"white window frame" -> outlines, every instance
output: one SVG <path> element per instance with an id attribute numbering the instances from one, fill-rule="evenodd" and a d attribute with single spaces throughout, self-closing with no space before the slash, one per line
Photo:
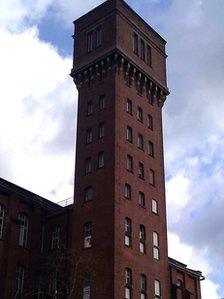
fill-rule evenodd
<path id="1" fill-rule="evenodd" d="M 130 247 L 132 242 L 132 222 L 130 218 L 126 217 L 125 220 L 125 239 L 124 241 L 126 246 Z"/>
<path id="2" fill-rule="evenodd" d="M 139 228 L 139 247 L 140 253 L 145 254 L 146 252 L 146 228 L 145 226 L 141 224 Z"/>
<path id="3" fill-rule="evenodd" d="M 18 215 L 18 219 L 20 223 L 19 236 L 19 245 L 22 247 L 27 247 L 28 236 L 29 220 L 28 216 L 24 213 L 19 213 Z"/>
<path id="4" fill-rule="evenodd" d="M 61 229 L 60 225 L 54 225 L 52 228 L 51 243 L 51 250 L 55 250 L 59 248 L 60 246 L 60 237 Z"/>
<path id="5" fill-rule="evenodd" d="M 161 259 L 160 258 L 160 254 L 159 243 L 159 235 L 158 233 L 154 231 L 153 234 L 153 258 L 157 260 Z"/>
<path id="6" fill-rule="evenodd" d="M 83 287 L 83 299 L 90 299 L 91 292 L 91 288 L 90 285 L 87 285 Z"/>
<path id="7" fill-rule="evenodd" d="M 25 270 L 24 266 L 20 264 L 17 264 L 16 270 L 15 283 L 15 290 L 14 295 L 16 299 L 18 295 L 22 295 L 24 286 L 24 282 Z"/>
<path id="8" fill-rule="evenodd" d="M 91 248 L 92 246 L 92 223 L 90 222 L 86 222 L 88 223 L 85 223 L 83 227 L 84 242 L 84 246 L 85 250 L 87 248 Z"/>
<path id="9" fill-rule="evenodd" d="M 131 299 L 132 295 L 132 270 L 129 268 L 125 268 L 125 299 Z"/>
<path id="10" fill-rule="evenodd" d="M 131 195 L 132 191 L 131 192 L 131 187 L 127 182 L 125 185 L 125 189 L 124 192 L 125 190 L 124 194 L 125 198 L 129 199 L 130 200 L 131 199 Z"/>
<path id="11" fill-rule="evenodd" d="M 152 211 L 153 213 L 158 215 L 158 204 L 157 200 L 153 199 L 152 200 Z"/>
<path id="12" fill-rule="evenodd" d="M 145 274 L 141 274 L 140 279 L 140 285 L 141 295 L 141 299 L 146 299 L 147 297 L 147 278 Z"/>
<path id="13" fill-rule="evenodd" d="M 159 298 L 157 299 L 161 298 L 161 284 L 159 280 L 155 280 L 154 283 L 154 289 L 155 299 L 156 299 Z"/>

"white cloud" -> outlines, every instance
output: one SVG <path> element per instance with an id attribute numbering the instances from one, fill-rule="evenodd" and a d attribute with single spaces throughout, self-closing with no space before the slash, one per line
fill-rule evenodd
<path id="1" fill-rule="evenodd" d="M 1 46 L 0 51 L 0 78 L 1 82 L 0 97 L 1 101 L 0 118 L 1 122 L 0 131 L 0 151 L 1 161 L 0 176 L 13 181 L 35 192 L 40 193 L 54 200 L 59 200 L 73 195 L 74 138 L 75 134 L 75 100 L 77 95 L 72 80 L 69 76 L 69 71 L 72 65 L 71 59 L 62 58 L 52 46 L 39 40 L 37 29 L 31 28 L 19 33 L 10 33 L 4 29 L 0 29 Z M 59 144 L 58 139 L 64 140 L 64 144 Z M 58 187 L 57 193 L 52 191 Z M 60 190 L 61 185 L 64 191 Z"/>

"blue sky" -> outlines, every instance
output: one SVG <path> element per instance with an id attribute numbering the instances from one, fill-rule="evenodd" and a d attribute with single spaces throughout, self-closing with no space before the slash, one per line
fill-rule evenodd
<path id="1" fill-rule="evenodd" d="M 126 1 L 155 29 L 167 40 L 168 64 L 168 80 L 171 93 L 163 109 L 166 177 L 166 188 L 169 234 L 169 254 L 196 269 L 202 270 L 207 279 L 202 284 L 203 299 L 219 299 L 224 296 L 224 284 L 223 280 L 224 270 L 224 219 L 223 215 L 224 205 L 224 122 L 223 118 L 224 102 L 224 38 L 223 0 L 131 0 Z M 1 106 L 0 113 L 0 176 L 52 200 L 57 201 L 70 197 L 73 193 L 77 92 L 69 75 L 72 64 L 73 41 L 71 37 L 73 33 L 73 20 L 102 2 L 98 0 L 29 0 L 1 0 L 0 5 L 0 78 L 1 82 L 0 95 Z"/>

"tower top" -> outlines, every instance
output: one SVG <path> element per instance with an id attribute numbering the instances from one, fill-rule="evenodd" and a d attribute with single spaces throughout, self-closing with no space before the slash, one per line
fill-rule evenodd
<path id="1" fill-rule="evenodd" d="M 114 10 L 118 10 L 119 12 L 124 14 L 126 9 L 127 10 L 132 14 L 133 18 L 136 18 L 158 37 L 162 42 L 166 44 L 167 43 L 165 39 L 148 24 L 141 16 L 137 13 L 123 0 L 107 0 L 90 11 L 80 17 L 73 22 L 75 25 L 79 23 L 81 20 L 81 22 L 86 20 L 87 18 L 96 17 L 96 12 L 99 19 L 101 18 L 101 16 L 100 12 L 110 12 Z"/>

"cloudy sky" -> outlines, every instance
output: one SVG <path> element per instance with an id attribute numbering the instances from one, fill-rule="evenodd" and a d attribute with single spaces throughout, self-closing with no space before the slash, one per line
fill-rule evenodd
<path id="1" fill-rule="evenodd" d="M 169 235 L 169 254 L 196 269 L 202 270 L 207 279 L 202 284 L 203 299 L 215 299 L 224 297 L 224 168 L 224 14 L 224 0 L 128 0 L 127 2 L 161 34 L 168 40 L 167 52 L 169 56 L 168 63 L 170 95 L 164 108 L 164 128 L 167 196 Z M 52 200 L 59 201 L 72 196 L 73 192 L 77 92 L 69 74 L 72 64 L 72 20 L 104 1 L 96 0 L 0 0 L 0 168 L 0 177 L 4 178 Z"/>

